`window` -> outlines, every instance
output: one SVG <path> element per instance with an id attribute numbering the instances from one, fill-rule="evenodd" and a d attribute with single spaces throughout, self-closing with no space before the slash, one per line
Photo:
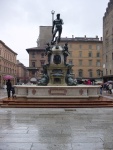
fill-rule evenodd
<path id="1" fill-rule="evenodd" d="M 106 32 L 106 36 L 108 36 L 108 29 Z"/>
<path id="2" fill-rule="evenodd" d="M 32 75 L 35 75 L 35 71 L 32 71 Z"/>
<path id="3" fill-rule="evenodd" d="M 91 57 L 92 57 L 92 52 L 89 52 L 88 56 Z"/>
<path id="4" fill-rule="evenodd" d="M 71 60 L 69 60 L 69 64 L 73 64 L 73 61 Z"/>
<path id="5" fill-rule="evenodd" d="M 82 45 L 79 45 L 79 49 L 82 49 Z"/>
<path id="6" fill-rule="evenodd" d="M 99 68 L 97 71 L 97 75 L 99 78 L 102 74 L 102 72 Z"/>
<path id="7" fill-rule="evenodd" d="M 96 66 L 100 66 L 100 60 L 97 60 L 96 65 Z"/>
<path id="8" fill-rule="evenodd" d="M 83 77 L 83 70 L 81 69 L 77 71 L 79 72 L 78 73 L 79 77 Z"/>
<path id="9" fill-rule="evenodd" d="M 89 60 L 89 66 L 92 66 L 92 60 Z"/>
<path id="10" fill-rule="evenodd" d="M 97 45 L 96 48 L 99 52 L 100 49 L 100 45 Z"/>
<path id="11" fill-rule="evenodd" d="M 79 66 L 82 66 L 82 60 L 79 60 Z"/>
<path id="12" fill-rule="evenodd" d="M 79 51 L 79 57 L 82 57 L 82 51 Z"/>
<path id="13" fill-rule="evenodd" d="M 97 57 L 100 57 L 100 53 L 97 53 Z"/>
<path id="14" fill-rule="evenodd" d="M 35 62 L 32 62 L 32 67 L 35 67 Z"/>
<path id="15" fill-rule="evenodd" d="M 41 66 L 43 66 L 45 62 L 45 60 L 40 60 Z"/>
<path id="16" fill-rule="evenodd" d="M 43 70 L 41 70 L 41 73 L 43 73 Z"/>
<path id="17" fill-rule="evenodd" d="M 97 77 L 101 76 L 99 74 L 99 70 L 95 71 L 97 72 Z"/>
<path id="18" fill-rule="evenodd" d="M 44 58 L 44 53 L 41 53 L 41 58 Z"/>
<path id="19" fill-rule="evenodd" d="M 32 52 L 32 58 L 35 58 L 35 54 L 36 53 Z"/>
<path id="20" fill-rule="evenodd" d="M 72 47 L 72 45 L 70 43 L 69 46 L 70 50 Z"/>
<path id="21" fill-rule="evenodd" d="M 72 57 L 72 51 L 68 52 L 71 54 L 68 56 Z"/>
<path id="22" fill-rule="evenodd" d="M 89 49 L 92 49 L 92 45 L 89 45 Z"/>
<path id="23" fill-rule="evenodd" d="M 89 77 L 93 77 L 92 70 L 91 69 L 87 72 L 89 72 Z"/>
<path id="24" fill-rule="evenodd" d="M 109 45 L 109 39 L 107 38 L 106 37 L 105 42 L 106 47 L 110 46 Z"/>

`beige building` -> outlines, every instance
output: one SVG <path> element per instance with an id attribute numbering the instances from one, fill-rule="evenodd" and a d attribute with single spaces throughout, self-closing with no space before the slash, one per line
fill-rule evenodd
<path id="1" fill-rule="evenodd" d="M 113 0 L 110 0 L 106 9 L 106 11 L 103 18 L 103 77 L 105 81 L 109 80 L 113 80 Z"/>
<path id="2" fill-rule="evenodd" d="M 42 66 L 46 63 L 47 63 L 47 56 L 45 56 L 45 49 L 46 45 L 49 41 L 50 44 L 52 37 L 52 26 L 40 26 L 39 29 L 39 36 L 37 42 L 37 47 L 29 48 L 26 49 L 26 50 L 29 54 L 29 67 L 27 67 L 28 71 L 29 71 L 29 75 L 30 79 L 33 78 L 40 79 L 41 77 L 42 72 L 43 70 Z"/>
<path id="3" fill-rule="evenodd" d="M 85 36 L 86 37 L 76 37 L 72 36 L 72 38 L 62 38 L 60 43 L 62 46 L 66 43 L 68 43 L 68 46 L 70 54 L 67 58 L 67 63 L 73 64 L 74 65 L 73 70 L 74 75 L 75 73 L 75 78 L 80 79 L 98 79 L 102 78 L 102 38 L 99 40 L 98 36 L 94 37 L 96 38 L 89 38 Z"/>
<path id="4" fill-rule="evenodd" d="M 29 76 L 27 68 L 18 60 L 17 61 L 17 84 L 27 83 L 29 80 Z"/>
<path id="5" fill-rule="evenodd" d="M 27 67 L 27 69 L 29 72 L 29 76 L 30 80 L 32 78 L 40 79 L 41 78 L 41 74 L 43 70 L 42 67 L 46 62 L 47 58 L 45 55 L 45 47 L 44 46 L 42 47 L 37 47 L 26 49 L 26 50 L 29 54 L 29 67 Z"/>
<path id="6" fill-rule="evenodd" d="M 0 40 L 0 87 L 3 87 L 6 83 L 6 81 L 2 78 L 6 75 L 10 75 L 14 76 L 14 80 L 12 80 L 12 84 L 15 84 L 16 80 L 16 76 L 17 70 L 16 61 L 17 53 L 16 53 L 12 50 L 6 45 L 5 44 L 4 42 Z"/>

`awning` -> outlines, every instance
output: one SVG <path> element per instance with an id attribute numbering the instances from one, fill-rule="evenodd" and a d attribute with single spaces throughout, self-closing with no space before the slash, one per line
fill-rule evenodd
<path id="1" fill-rule="evenodd" d="M 31 78 L 30 81 L 32 82 L 36 82 L 38 80 L 35 78 Z"/>

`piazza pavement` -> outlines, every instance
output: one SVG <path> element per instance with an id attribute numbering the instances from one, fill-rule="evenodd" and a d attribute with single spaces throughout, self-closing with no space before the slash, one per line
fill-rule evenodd
<path id="1" fill-rule="evenodd" d="M 53 108 L 0 108 L 0 150 L 113 150 L 113 108 Z M 7 95 L 6 89 L 0 89 L 0 99 L 5 98 Z M 112 99 L 113 96 L 103 93 L 103 96 L 106 96 Z"/>

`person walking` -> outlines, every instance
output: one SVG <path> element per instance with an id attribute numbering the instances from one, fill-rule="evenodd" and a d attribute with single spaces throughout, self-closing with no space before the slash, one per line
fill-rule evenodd
<path id="1" fill-rule="evenodd" d="M 103 84 L 101 84 L 100 89 L 100 93 L 102 96 Z"/>
<path id="2" fill-rule="evenodd" d="M 6 84 L 7 88 L 6 86 L 7 91 L 8 99 L 10 98 L 10 93 L 12 88 L 12 84 L 11 83 L 9 78 Z"/>
<path id="3" fill-rule="evenodd" d="M 109 87 L 109 93 L 112 94 L 112 84 L 110 82 Z"/>
<path id="4" fill-rule="evenodd" d="M 106 93 L 109 93 L 109 84 L 107 83 L 105 87 L 106 89 Z"/>

